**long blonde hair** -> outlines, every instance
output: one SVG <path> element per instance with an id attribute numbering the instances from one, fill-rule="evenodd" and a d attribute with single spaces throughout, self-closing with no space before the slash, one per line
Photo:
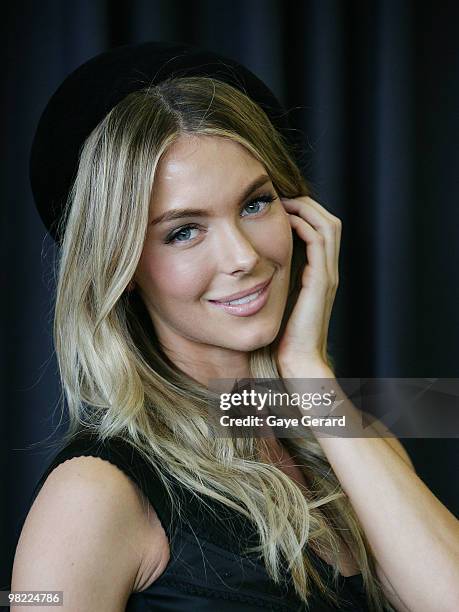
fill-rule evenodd
<path id="1" fill-rule="evenodd" d="M 289 571 L 297 594 L 307 604 L 313 584 L 328 600 L 336 602 L 335 589 L 325 585 L 310 559 L 308 549 L 327 550 L 335 561 L 334 580 L 339 579 L 338 558 L 341 537 L 351 550 L 361 570 L 372 611 L 393 610 L 386 599 L 375 571 L 375 559 L 356 515 L 318 442 L 312 436 L 285 440 L 286 447 L 298 458 L 309 489 L 307 497 L 281 469 L 260 459 L 264 446 L 263 438 L 210 438 L 207 417 L 209 391 L 175 366 L 163 352 L 142 299 L 137 293 L 124 291 L 135 272 L 145 241 L 152 187 L 160 158 L 181 134 L 208 135 L 229 138 L 241 144 L 264 165 L 279 196 L 292 198 L 311 193 L 293 157 L 291 148 L 258 105 L 234 87 L 207 76 L 167 80 L 126 96 L 93 130 L 82 148 L 78 172 L 68 201 L 66 229 L 58 261 L 57 291 L 54 322 L 54 341 L 62 385 L 69 411 L 69 426 L 64 440 L 69 440 L 82 428 L 97 434 L 101 440 L 117 436 L 135 447 L 148 461 L 192 491 L 231 507 L 255 523 L 260 537 L 260 554 L 273 581 L 280 582 L 284 577 L 280 558 L 289 559 Z M 301 272 L 306 262 L 304 243 L 294 235 L 289 296 L 278 338 L 282 332 L 298 296 Z M 276 361 L 275 342 L 250 353 L 250 373 L 255 378 L 280 378 Z M 165 477 L 164 483 L 174 504 L 174 494 Z M 324 355 L 332 367 L 330 355 Z"/>

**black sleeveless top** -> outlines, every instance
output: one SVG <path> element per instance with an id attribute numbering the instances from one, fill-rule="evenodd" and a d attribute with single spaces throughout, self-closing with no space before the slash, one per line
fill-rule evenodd
<path id="1" fill-rule="evenodd" d="M 32 496 L 33 501 L 47 477 L 56 466 L 68 459 L 79 456 L 96 456 L 111 462 L 131 478 L 144 494 L 155 510 L 168 538 L 170 549 L 170 559 L 164 572 L 145 590 L 130 594 L 125 612 L 215 612 L 258 612 L 262 610 L 285 612 L 304 612 L 308 609 L 295 592 L 290 577 L 279 586 L 269 576 L 264 564 L 256 555 L 242 551 L 245 546 L 259 543 L 258 534 L 254 524 L 239 513 L 206 497 L 205 501 L 187 491 L 177 482 L 172 481 L 173 487 L 180 497 L 181 517 L 171 511 L 170 499 L 158 474 L 133 447 L 118 439 L 103 443 L 85 433 L 80 433 L 57 453 L 37 483 Z M 337 609 L 316 593 L 310 598 L 309 612 L 329 612 L 339 610 L 346 612 L 368 612 L 361 574 L 348 577 L 340 576 L 338 588 L 341 603 Z M 311 557 L 316 568 L 331 586 L 332 567 L 313 553 Z M 210 512 L 206 503 L 215 511 Z"/>

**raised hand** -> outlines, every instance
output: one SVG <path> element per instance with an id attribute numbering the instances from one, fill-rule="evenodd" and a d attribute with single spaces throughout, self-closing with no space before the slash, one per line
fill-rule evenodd
<path id="1" fill-rule="evenodd" d="M 328 370 L 326 353 L 328 332 L 331 313 L 339 281 L 338 266 L 341 235 L 341 221 L 317 202 L 307 196 L 292 199 L 280 198 L 288 214 L 292 228 L 304 242 L 308 261 L 302 274 L 302 287 L 278 347 L 277 356 L 278 365 L 282 376 L 292 375 L 296 371 L 300 372 Z"/>

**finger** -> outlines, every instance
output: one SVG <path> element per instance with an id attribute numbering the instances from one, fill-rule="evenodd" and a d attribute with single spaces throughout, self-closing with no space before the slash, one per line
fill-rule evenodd
<path id="1" fill-rule="evenodd" d="M 339 242 L 340 238 L 337 234 L 337 225 L 329 219 L 329 213 L 323 212 L 325 210 L 317 204 L 317 209 L 310 198 L 298 198 L 290 200 L 283 200 L 287 211 L 292 211 L 302 218 L 324 237 L 325 241 L 324 245 L 326 256 L 326 268 L 328 277 L 333 284 L 338 284 L 338 268 Z"/>
<path id="2" fill-rule="evenodd" d="M 325 248 L 325 238 L 310 225 L 309 223 L 299 216 L 289 213 L 289 219 L 292 226 L 300 237 L 306 244 L 307 257 L 309 265 L 304 269 L 320 284 L 324 284 L 324 279 L 329 279 L 328 275 Z"/>
<path id="3" fill-rule="evenodd" d="M 310 204 L 312 206 L 327 217 L 334 225 L 336 229 L 335 235 L 336 249 L 336 256 L 335 263 L 338 276 L 337 279 L 338 281 L 339 273 L 339 256 L 341 239 L 342 229 L 342 224 L 341 219 L 331 213 L 324 207 L 315 200 L 308 196 L 304 196 Z"/>
<path id="4" fill-rule="evenodd" d="M 302 196 L 295 199 L 307 202 L 310 206 L 314 208 L 324 216 L 332 223 L 335 228 L 336 238 L 336 265 L 338 270 L 338 262 L 340 246 L 342 229 L 342 224 L 341 219 L 329 212 L 327 209 L 312 198 L 308 196 Z M 294 199 L 285 198 L 281 198 L 281 200 L 288 202 L 294 201 Z"/>

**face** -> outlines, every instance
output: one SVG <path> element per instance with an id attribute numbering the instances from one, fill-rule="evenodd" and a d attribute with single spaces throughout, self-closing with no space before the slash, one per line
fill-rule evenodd
<path id="1" fill-rule="evenodd" d="M 161 159 L 154 182 L 150 206 L 149 226 L 141 258 L 134 279 L 149 313 L 161 343 L 170 357 L 200 364 L 229 364 L 248 352 L 271 343 L 279 331 L 287 298 L 293 243 L 291 227 L 285 210 L 263 165 L 241 145 L 229 139 L 211 136 L 181 136 Z M 252 303 L 225 308 L 212 302 L 248 290 L 271 279 L 268 288 Z M 174 219 L 163 218 L 175 209 L 199 209 L 199 215 L 189 211 Z"/>

